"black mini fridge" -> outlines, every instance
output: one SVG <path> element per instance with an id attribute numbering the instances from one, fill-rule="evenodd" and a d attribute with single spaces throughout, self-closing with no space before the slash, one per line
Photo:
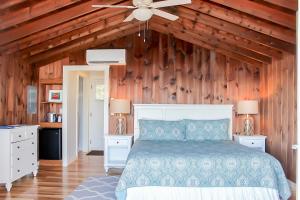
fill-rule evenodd
<path id="1" fill-rule="evenodd" d="M 62 129 L 50 128 L 44 128 L 39 130 L 39 159 L 52 160 L 61 160 L 62 158 Z"/>

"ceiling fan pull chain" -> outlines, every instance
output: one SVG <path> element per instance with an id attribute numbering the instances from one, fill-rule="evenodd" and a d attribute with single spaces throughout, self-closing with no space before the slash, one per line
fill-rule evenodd
<path id="1" fill-rule="evenodd" d="M 138 37 L 142 36 L 141 35 L 141 31 L 140 22 L 139 25 L 139 30 Z"/>
<path id="2" fill-rule="evenodd" d="M 144 44 L 146 41 L 146 24 L 144 24 Z"/>

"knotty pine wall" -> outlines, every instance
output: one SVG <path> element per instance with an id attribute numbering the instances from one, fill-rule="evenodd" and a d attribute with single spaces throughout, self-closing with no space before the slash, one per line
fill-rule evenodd
<path id="1" fill-rule="evenodd" d="M 286 174 L 289 179 L 295 182 L 296 176 L 296 151 L 292 150 L 291 146 L 296 143 L 296 64 L 294 55 L 285 54 L 281 60 L 276 60 L 270 65 L 266 65 L 261 71 L 261 102 L 260 106 L 261 120 L 261 132 L 267 136 L 267 151 L 280 160 L 284 168 Z"/>
<path id="2" fill-rule="evenodd" d="M 156 103 L 179 104 L 234 104 L 241 99 L 260 99 L 260 69 L 203 48 L 193 45 L 163 34 L 152 32 L 151 40 L 144 43 L 142 38 L 138 38 L 137 34 L 126 37 L 106 45 L 106 47 L 115 48 L 127 48 L 127 66 L 112 66 L 110 76 L 110 96 L 113 98 L 124 98 L 129 99 L 134 103 Z M 128 117 L 128 132 L 133 133 L 133 114 Z M 235 116 L 234 131 L 240 131 L 240 118 Z M 257 123 L 255 129 L 258 134 L 260 131 L 259 114 L 255 118 Z M 113 116 L 111 119 L 110 129 L 113 130 Z"/>
<path id="3" fill-rule="evenodd" d="M 0 125 L 7 124 L 14 124 L 31 123 L 36 122 L 36 115 L 27 115 L 27 85 L 36 85 L 36 76 L 35 72 L 31 66 L 25 62 L 21 60 L 18 56 L 14 55 L 0 55 Z"/>
<path id="4" fill-rule="evenodd" d="M 241 99 L 260 99 L 260 115 L 256 115 L 256 132 L 267 135 L 267 151 L 280 160 L 289 179 L 295 182 L 296 153 L 290 149 L 296 140 L 296 75 L 295 56 L 286 54 L 282 60 L 275 60 L 272 65 L 267 65 L 262 68 L 258 68 L 224 56 L 208 50 L 156 32 L 151 32 L 151 38 L 146 44 L 135 34 L 106 44 L 101 48 L 127 48 L 127 66 L 111 66 L 110 92 L 111 98 L 124 98 L 131 99 L 133 103 L 235 103 Z M 36 74 L 37 70 L 20 61 L 15 57 L 0 56 L 0 124 L 7 124 L 33 122 L 37 119 L 26 114 L 26 86 L 37 83 Z M 85 64 L 85 50 L 69 55 L 70 64 Z M 240 131 L 241 121 L 239 117 L 235 117 L 234 131 Z M 133 119 L 131 114 L 128 118 L 128 132 L 133 132 Z M 112 122 L 109 129 L 113 130 Z M 115 119 L 111 117 L 111 122 Z"/>

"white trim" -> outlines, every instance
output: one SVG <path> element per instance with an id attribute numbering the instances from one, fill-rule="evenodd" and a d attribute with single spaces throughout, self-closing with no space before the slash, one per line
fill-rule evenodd
<path id="1" fill-rule="evenodd" d="M 105 92 L 104 103 L 104 136 L 108 135 L 109 123 L 109 112 L 108 114 L 109 107 L 108 109 L 109 101 L 109 67 L 110 63 L 104 63 L 106 64 L 92 65 L 94 66 L 88 65 L 67 65 L 63 66 L 63 78 L 64 76 L 63 83 L 63 122 L 62 131 L 63 135 L 62 140 L 62 147 L 63 153 L 62 151 L 63 166 L 68 166 L 72 161 L 76 160 L 76 156 L 75 158 L 69 158 L 68 155 L 68 150 L 67 143 L 68 139 L 67 132 L 68 134 L 67 125 L 68 123 L 66 119 L 67 119 L 68 115 L 67 105 L 68 95 L 67 97 L 68 92 L 67 90 L 69 86 L 68 85 L 66 80 L 69 75 L 68 72 L 77 71 L 103 71 L 104 73 L 104 81 L 105 89 L 104 87 Z M 76 152 L 75 154 L 77 157 L 77 149 L 78 147 L 76 142 Z M 77 142 L 78 137 L 78 133 L 76 133 L 76 140 Z M 78 88 L 76 87 L 77 88 L 77 92 L 78 92 Z"/>
<path id="2" fill-rule="evenodd" d="M 230 119 L 230 123 L 228 132 L 229 138 L 232 138 L 233 109 L 233 105 L 228 105 L 206 104 L 134 104 L 134 141 L 139 137 L 139 130 L 138 119 L 147 119 L 170 120 L 193 119 Z"/>

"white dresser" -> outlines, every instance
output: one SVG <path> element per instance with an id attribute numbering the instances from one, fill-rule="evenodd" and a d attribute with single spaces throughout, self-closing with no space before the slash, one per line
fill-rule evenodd
<path id="1" fill-rule="evenodd" d="M 37 150 L 37 132 L 38 126 L 32 125 L 34 126 L 17 126 L 13 128 L 0 127 L 0 147 L 1 145 L 0 158 L 1 162 L 0 167 L 0 184 L 5 184 L 7 191 L 10 191 L 12 186 L 12 182 L 22 177 L 31 173 L 36 176 L 38 171 Z"/>
<path id="2" fill-rule="evenodd" d="M 107 135 L 109 136 L 105 136 L 105 140 L 104 161 L 104 167 L 107 175 L 110 168 L 124 168 L 126 163 L 127 158 L 129 153 L 130 152 L 133 141 L 133 135 Z"/>

